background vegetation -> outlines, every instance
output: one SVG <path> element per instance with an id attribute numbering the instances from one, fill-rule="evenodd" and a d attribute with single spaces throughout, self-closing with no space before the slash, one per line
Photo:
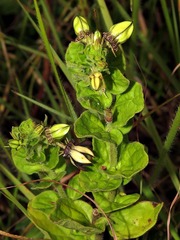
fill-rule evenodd
<path id="1" fill-rule="evenodd" d="M 133 81 L 138 81 L 143 85 L 146 105 L 142 114 L 138 115 L 134 122 L 134 127 L 129 136 L 130 140 L 138 140 L 147 147 L 150 160 L 148 167 L 128 185 L 126 192 L 141 192 L 144 198 L 152 201 L 165 202 L 159 218 L 157 225 L 140 239 L 170 239 L 168 234 L 170 230 L 172 239 L 180 239 L 178 235 L 180 221 L 179 188 L 179 179 L 180 147 L 177 132 L 180 122 L 178 107 L 180 96 L 179 70 L 180 62 L 179 25 L 180 1 L 176 0 L 154 0 L 140 1 L 114 0 L 108 1 L 96 0 L 92 1 L 80 0 L 71 0 L 67 1 L 59 0 L 38 1 L 42 4 L 42 11 L 49 40 L 59 57 L 56 61 L 59 75 L 64 87 L 72 102 L 77 115 L 81 114 L 81 108 L 76 100 L 75 93 L 68 80 L 68 73 L 63 64 L 65 52 L 69 43 L 76 38 L 72 26 L 72 21 L 77 14 L 86 17 L 94 30 L 107 31 L 107 22 L 117 23 L 124 20 L 133 19 L 135 28 L 131 39 L 123 45 L 127 61 L 127 78 Z M 35 27 L 29 19 L 28 13 L 36 23 L 36 19 L 33 1 L 29 0 L 16 1 L 12 0 L 0 0 L 0 147 L 0 229 L 14 234 L 38 237 L 38 232 L 29 221 L 23 213 L 23 207 L 26 207 L 27 200 L 17 187 L 5 190 L 5 187 L 18 185 L 19 181 L 24 183 L 30 181 L 28 176 L 17 172 L 12 163 L 7 141 L 10 137 L 11 126 L 17 126 L 22 121 L 30 117 L 37 121 L 44 121 L 44 114 L 48 115 L 49 124 L 57 123 L 66 121 L 72 125 L 72 120 L 65 117 L 68 113 L 54 76 L 41 39 Z"/>

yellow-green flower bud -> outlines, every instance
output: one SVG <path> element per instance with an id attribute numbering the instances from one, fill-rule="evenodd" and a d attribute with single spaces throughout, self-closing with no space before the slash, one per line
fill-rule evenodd
<path id="1" fill-rule="evenodd" d="M 109 31 L 109 33 L 113 36 L 114 36 L 116 41 L 121 44 L 125 42 L 132 34 L 133 30 L 133 23 L 130 21 L 125 21 L 121 22 L 112 26 Z"/>
<path id="2" fill-rule="evenodd" d="M 78 35 L 82 32 L 89 32 L 89 26 L 86 20 L 86 19 L 81 16 L 77 16 L 77 18 L 76 16 L 73 22 L 74 32 L 75 30 L 76 35 Z"/>
<path id="3" fill-rule="evenodd" d="M 45 134 L 49 142 L 52 143 L 54 139 L 55 140 L 58 140 L 64 137 L 68 132 L 70 128 L 70 126 L 66 124 L 56 124 L 51 127 L 47 128 L 46 127 Z"/>
<path id="4" fill-rule="evenodd" d="M 98 91 L 101 86 L 103 82 L 103 77 L 101 73 L 99 72 L 92 74 L 89 76 L 91 84 L 91 86 L 94 90 Z"/>
<path id="5" fill-rule="evenodd" d="M 42 131 L 43 133 L 44 127 L 44 126 L 40 124 L 38 124 L 35 126 L 35 130 L 37 134 L 41 135 Z"/>
<path id="6" fill-rule="evenodd" d="M 17 149 L 18 147 L 22 145 L 22 144 L 21 140 L 11 139 L 7 142 L 9 142 L 9 146 L 13 149 Z"/>
<path id="7" fill-rule="evenodd" d="M 101 42 L 102 37 L 100 32 L 99 31 L 95 31 L 94 36 L 93 34 L 93 38 L 95 45 L 96 43 L 100 44 Z"/>

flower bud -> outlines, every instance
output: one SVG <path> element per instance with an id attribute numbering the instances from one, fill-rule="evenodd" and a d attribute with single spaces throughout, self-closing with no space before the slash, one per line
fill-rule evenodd
<path id="1" fill-rule="evenodd" d="M 77 18 L 76 16 L 73 22 L 73 24 L 74 30 L 76 35 L 78 35 L 82 32 L 89 32 L 89 26 L 86 20 L 86 19 L 81 16 L 77 16 Z"/>
<path id="2" fill-rule="evenodd" d="M 109 31 L 109 33 L 113 36 L 114 36 L 116 41 L 121 44 L 125 42 L 132 34 L 133 30 L 133 23 L 130 21 L 125 21 L 121 22 L 112 26 Z"/>
<path id="3" fill-rule="evenodd" d="M 36 128 L 34 129 L 37 134 L 41 135 L 42 131 L 43 133 L 44 127 L 44 126 L 40 124 L 38 124 L 34 127 Z"/>
<path id="4" fill-rule="evenodd" d="M 95 45 L 97 43 L 98 44 L 102 43 L 101 42 L 102 37 L 100 32 L 99 31 L 95 31 L 94 36 L 93 34 L 93 38 Z"/>
<path id="5" fill-rule="evenodd" d="M 46 127 L 45 134 L 47 138 L 50 143 L 54 140 L 58 140 L 64 137 L 68 132 L 70 128 L 70 126 L 66 124 L 56 124 L 51 127 L 47 128 Z"/>
<path id="6" fill-rule="evenodd" d="M 91 87 L 95 90 L 99 90 L 99 89 L 103 83 L 103 77 L 101 73 L 99 72 L 95 72 L 97 73 L 92 74 L 89 76 L 91 84 Z"/>
<path id="7" fill-rule="evenodd" d="M 20 131 L 19 133 L 19 128 L 18 127 L 14 127 L 13 125 L 12 130 L 10 133 L 10 135 L 11 135 L 13 139 L 19 139 Z"/>
<path id="8" fill-rule="evenodd" d="M 7 142 L 9 142 L 9 146 L 13 149 L 18 149 L 18 147 L 22 145 L 22 144 L 21 140 L 11 139 Z"/>

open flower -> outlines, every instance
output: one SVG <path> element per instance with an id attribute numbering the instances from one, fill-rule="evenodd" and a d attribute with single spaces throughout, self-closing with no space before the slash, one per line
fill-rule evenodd
<path id="1" fill-rule="evenodd" d="M 63 147 L 63 151 L 62 153 L 63 157 L 69 157 L 71 162 L 74 166 L 78 167 L 78 164 L 82 165 L 86 165 L 91 164 L 90 158 L 94 157 L 94 155 L 92 151 L 88 148 L 87 147 L 79 146 L 73 144 L 72 141 L 68 141 L 66 145 L 62 143 L 58 143 L 58 144 L 62 149 Z"/>

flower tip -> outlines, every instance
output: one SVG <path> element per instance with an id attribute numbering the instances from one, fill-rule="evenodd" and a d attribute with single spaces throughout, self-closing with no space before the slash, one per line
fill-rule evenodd
<path id="1" fill-rule="evenodd" d="M 66 124 L 55 124 L 51 127 L 46 129 L 45 132 L 47 139 L 51 141 L 50 142 L 54 140 L 59 140 L 65 136 L 68 132 L 70 128 L 70 126 Z"/>
<path id="2" fill-rule="evenodd" d="M 12 149 L 17 149 L 20 145 L 21 147 L 21 141 L 19 140 L 14 139 L 10 139 L 8 143 L 9 143 L 9 147 Z"/>
<path id="3" fill-rule="evenodd" d="M 124 21 L 119 23 L 118 23 L 114 25 L 111 27 L 109 32 L 116 38 L 117 42 L 121 44 L 125 42 L 128 38 L 129 39 L 132 34 L 134 28 L 133 23 L 132 21 Z"/>
<path id="4" fill-rule="evenodd" d="M 78 35 L 82 32 L 88 32 L 89 30 L 89 26 L 86 20 L 86 19 L 81 16 L 76 16 L 73 22 L 73 24 L 74 30 L 76 35 Z"/>

